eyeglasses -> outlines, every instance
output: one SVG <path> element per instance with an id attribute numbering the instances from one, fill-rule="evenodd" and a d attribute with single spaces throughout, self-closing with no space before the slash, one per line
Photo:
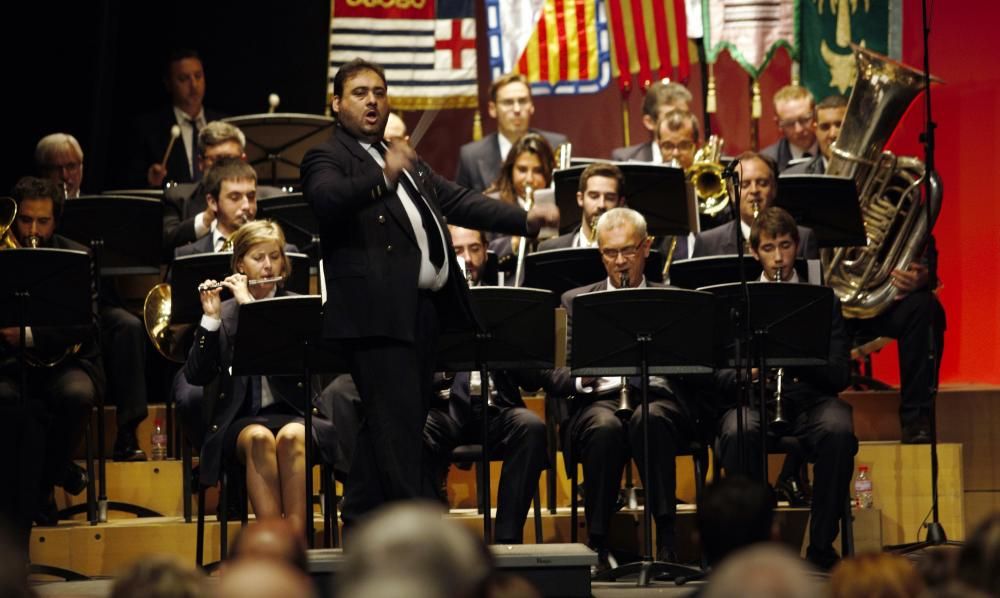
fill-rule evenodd
<path id="1" fill-rule="evenodd" d="M 676 150 L 676 151 L 684 153 L 692 151 L 695 146 L 694 142 L 688 140 L 684 140 L 676 144 L 669 142 L 662 142 L 660 145 L 661 152 L 669 154 Z"/>
<path id="2" fill-rule="evenodd" d="M 532 103 L 531 98 L 508 98 L 497 101 L 497 104 L 501 107 L 505 109 L 510 109 L 516 106 L 521 107 L 526 107 Z"/>
<path id="3" fill-rule="evenodd" d="M 616 261 L 620 256 L 627 260 L 631 260 L 637 256 L 644 242 L 641 242 L 635 245 L 622 248 L 602 248 L 600 252 L 603 258 L 610 261 Z"/>
<path id="4" fill-rule="evenodd" d="M 814 121 L 815 116 L 813 111 L 798 117 L 780 120 L 778 122 L 779 127 L 783 129 L 792 129 L 797 124 L 804 128 L 809 126 Z"/>
<path id="5" fill-rule="evenodd" d="M 62 164 L 48 164 L 44 167 L 47 172 L 60 172 L 64 171 L 71 173 L 78 171 L 82 165 L 82 162 L 78 161 Z"/>

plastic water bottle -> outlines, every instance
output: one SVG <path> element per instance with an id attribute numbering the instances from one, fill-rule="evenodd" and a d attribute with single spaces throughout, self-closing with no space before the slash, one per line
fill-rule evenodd
<path id="1" fill-rule="evenodd" d="M 869 472 L 868 466 L 864 465 L 859 467 L 857 476 L 854 482 L 855 499 L 855 503 L 858 508 L 865 509 L 870 509 L 873 505 L 873 484 Z"/>
<path id="2" fill-rule="evenodd" d="M 163 460 L 166 458 L 167 446 L 167 437 L 163 427 L 162 420 L 156 419 L 154 422 L 154 428 L 151 437 L 151 460 Z"/>

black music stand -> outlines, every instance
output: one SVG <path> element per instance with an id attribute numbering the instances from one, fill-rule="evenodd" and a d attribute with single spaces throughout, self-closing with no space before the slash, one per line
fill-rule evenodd
<path id="1" fill-rule="evenodd" d="M 159 274 L 162 246 L 162 203 L 156 198 L 118 195 L 96 195 L 79 197 L 65 202 L 59 228 L 61 234 L 92 248 L 96 270 L 100 276 L 139 274 Z"/>
<path id="2" fill-rule="evenodd" d="M 714 370 L 713 333 L 715 298 L 710 293 L 666 288 L 646 288 L 589 293 L 577 296 L 573 301 L 572 348 L 570 355 L 573 376 L 640 376 L 644 464 L 643 479 L 648 483 L 650 476 L 648 415 L 649 411 L 649 375 L 708 374 Z M 648 507 L 652 503 L 651 488 L 647 486 L 643 512 L 644 553 L 641 560 L 623 565 L 605 572 L 599 579 L 612 581 L 631 575 L 638 575 L 637 586 L 646 586 L 655 578 L 665 574 L 670 576 L 691 575 L 698 570 L 677 564 L 655 561 L 652 552 L 652 522 Z"/>
<path id="3" fill-rule="evenodd" d="M 298 184 L 300 177 L 299 168 L 306 151 L 328 139 L 336 122 L 332 118 L 318 115 L 290 113 L 246 115 L 227 118 L 222 120 L 239 128 L 246 137 L 245 152 L 248 161 L 258 174 L 258 183 L 279 186 L 283 183 Z"/>
<path id="4" fill-rule="evenodd" d="M 694 258 L 676 261 L 671 265 L 670 274 L 670 284 L 685 289 L 698 289 L 704 287 L 730 283 L 739 279 L 740 273 L 740 258 L 734 255 L 725 255 Z M 755 280 L 759 279 L 762 269 L 760 263 L 750 256 L 744 256 L 742 260 L 748 279 Z M 796 258 L 794 267 L 801 281 L 809 281 L 808 261 L 803 258 Z"/>
<path id="5" fill-rule="evenodd" d="M 328 352 L 321 341 L 322 321 L 322 303 L 319 295 L 301 295 L 263 299 L 239 306 L 239 323 L 233 344 L 234 348 L 232 367 L 232 375 L 297 376 L 302 378 L 306 403 L 303 410 L 305 431 L 306 489 L 306 531 L 309 547 L 313 548 L 314 538 L 312 491 L 313 487 L 312 476 L 313 457 L 312 434 L 312 404 L 313 392 L 312 375 L 318 372 L 344 372 L 349 371 L 335 353 Z M 224 543 L 222 553 L 227 552 Z"/>
<path id="6" fill-rule="evenodd" d="M 280 224 L 286 236 L 286 241 L 296 246 L 302 252 L 309 256 L 312 264 L 317 264 L 321 256 L 320 247 L 319 224 L 314 212 L 301 193 L 297 193 L 260 198 L 257 202 L 258 210 L 257 219 L 267 218 L 273 220 Z"/>
<path id="7" fill-rule="evenodd" d="M 492 544 L 491 510 L 488 430 L 490 413 L 487 407 L 489 394 L 489 371 L 501 369 L 551 369 L 554 365 L 555 346 L 554 331 L 555 324 L 551 293 L 547 290 L 524 288 L 478 287 L 470 289 L 470 297 L 482 328 L 478 330 L 443 334 L 439 342 L 437 371 L 480 371 L 480 398 L 482 405 L 482 450 L 480 468 L 480 493 L 484 497 L 483 514 L 484 541 Z M 552 336 L 543 332 L 550 331 Z"/>
<path id="8" fill-rule="evenodd" d="M 743 328 L 735 330 L 725 323 L 732 323 L 731 310 L 746 310 L 745 300 L 749 294 L 749 326 L 751 330 L 750 353 L 755 360 L 762 379 L 769 368 L 822 366 L 828 363 L 833 308 L 833 292 L 831 288 L 808 284 L 760 282 L 751 282 L 744 287 L 740 282 L 707 287 L 702 290 L 711 292 L 719 298 L 716 326 L 721 330 L 717 337 L 716 350 L 720 367 L 736 367 L 743 358 L 740 345 L 746 343 L 748 339 L 741 339 Z M 767 390 L 763 381 L 759 386 L 758 408 L 759 412 L 763 483 L 768 481 L 768 467 L 766 446 L 768 437 Z M 746 431 L 742 428 L 737 432 L 742 436 Z M 745 454 L 741 454 L 741 459 L 747 458 Z"/>
<path id="9" fill-rule="evenodd" d="M 37 249 L 18 249 L 0 251 L 0 298 L 0 327 L 18 327 L 20 331 L 20 346 L 18 350 L 19 397 L 12 416 L 3 419 L 12 424 L 23 418 L 6 436 L 15 444 L 17 457 L 10 460 L 11 464 L 25 465 L 24 454 L 44 454 L 45 430 L 35 427 L 27 394 L 26 327 L 95 327 L 94 299 L 90 255 L 81 251 L 43 248 Z M 14 494 L 8 503 L 14 509 L 18 534 L 25 530 L 30 535 L 31 522 L 37 505 L 41 468 L 18 467 L 18 475 L 5 476 L 14 486 L 9 490 Z M 97 504 L 95 499 L 93 458 L 88 449 L 87 460 L 87 500 L 81 511 L 86 510 L 90 525 L 98 523 Z M 89 579 L 76 571 L 32 563 L 30 571 L 71 580 Z M 27 549 L 29 537 L 17 538 L 25 542 L 21 548 Z M 23 531 L 20 525 L 27 522 Z"/>
<path id="10" fill-rule="evenodd" d="M 554 306 L 559 307 L 561 296 L 565 291 L 608 278 L 598 248 L 563 248 L 532 253 L 525 257 L 525 287 L 546 289 L 552 291 Z M 664 259 L 660 251 L 652 250 L 646 261 L 644 273 L 648 281 L 662 282 L 662 276 Z"/>
<path id="11" fill-rule="evenodd" d="M 868 242 L 862 219 L 856 184 L 853 178 L 814 174 L 785 174 L 778 178 L 775 205 L 786 209 L 799 225 L 809 227 L 815 231 L 819 247 L 863 246 Z"/>

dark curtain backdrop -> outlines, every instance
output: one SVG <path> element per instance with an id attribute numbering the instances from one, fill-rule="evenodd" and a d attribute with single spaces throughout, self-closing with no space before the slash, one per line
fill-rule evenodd
<path id="1" fill-rule="evenodd" d="M 264 112 L 271 91 L 282 96 L 281 112 L 323 113 L 325 102 L 326 54 L 329 2 L 320 0 L 275 4 L 179 1 L 155 4 L 109 1 L 24 7 L 7 20 L 19 31 L 3 40 L 8 83 L 9 138 L 0 188 L 9 189 L 20 175 L 31 173 L 33 145 L 44 134 L 60 130 L 75 134 L 86 152 L 84 191 L 95 191 L 115 185 L 129 118 L 167 102 L 161 80 L 163 56 L 171 46 L 191 46 L 202 52 L 207 74 L 206 104 L 233 115 Z M 941 298 L 948 312 L 947 350 L 942 381 L 1000 383 L 1000 306 L 998 302 L 998 176 L 993 163 L 1000 116 L 1000 69 L 991 58 L 995 18 L 989 0 L 971 0 L 960 4 L 933 1 L 931 70 L 948 83 L 935 88 L 934 114 L 938 124 L 938 167 L 945 184 L 945 204 L 935 232 L 940 250 Z M 536 99 L 535 126 L 566 133 L 574 143 L 574 155 L 605 156 L 623 143 L 622 107 L 629 106 L 631 143 L 648 138 L 638 118 L 641 95 L 635 91 L 624 101 L 613 85 L 597 95 Z M 712 117 L 713 129 L 724 137 L 730 154 L 751 147 L 749 78 L 725 55 L 716 67 L 720 112 Z M 442 111 L 417 149 L 435 169 L 448 176 L 454 175 L 458 145 L 471 139 L 474 110 Z M 761 147 L 777 139 L 769 97 L 790 79 L 790 58 L 781 50 L 761 80 L 765 108 L 758 135 Z M 923 105 L 919 100 L 905 117 L 890 146 L 900 153 L 923 155 L 917 137 L 923 125 Z M 904 0 L 904 61 L 921 65 L 920 1 Z M 487 134 L 496 128 L 485 112 L 487 81 L 484 45 L 480 44 L 480 102 Z M 893 345 L 875 360 L 877 376 L 897 380 Z M 701 79 L 696 65 L 689 86 L 701 103 Z M 411 128 L 418 123 L 420 112 L 403 115 Z"/>

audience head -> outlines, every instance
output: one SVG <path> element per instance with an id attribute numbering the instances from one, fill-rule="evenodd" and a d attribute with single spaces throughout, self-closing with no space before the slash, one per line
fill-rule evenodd
<path id="1" fill-rule="evenodd" d="M 0 596 L 7 598 L 34 598 L 36 594 L 28 582 L 27 569 L 28 548 L 26 544 L 19 548 L 14 540 L 13 526 L 9 526 L 5 518 L 0 515 Z"/>
<path id="2" fill-rule="evenodd" d="M 197 143 L 198 167 L 202 172 L 206 172 L 213 166 L 215 162 L 224 158 L 245 159 L 245 149 L 246 141 L 244 133 L 238 128 L 228 123 L 221 121 L 213 121 L 206 124 L 199 132 Z"/>
<path id="3" fill-rule="evenodd" d="M 547 187 L 550 183 L 555 162 L 552 148 L 544 137 L 535 133 L 529 133 L 514 142 L 502 166 L 497 180 L 490 189 L 499 191 L 500 199 L 515 205 L 519 198 L 525 198 L 525 187 L 529 185 L 535 190 Z"/>
<path id="4" fill-rule="evenodd" d="M 191 49 L 179 49 L 174 51 L 169 55 L 164 76 L 164 84 L 171 97 L 173 106 L 181 110 L 190 117 L 196 117 L 202 110 L 206 85 L 204 71 L 201 59 L 197 52 Z"/>
<path id="5" fill-rule="evenodd" d="M 61 217 L 64 202 L 63 189 L 52 180 L 34 177 L 22 177 L 15 185 L 12 194 L 17 206 L 17 214 L 11 231 L 21 246 L 26 247 L 34 245 L 41 246 L 49 245 L 57 227 L 58 222 Z"/>
<path id="6" fill-rule="evenodd" d="M 831 598 L 915 598 L 923 591 L 924 585 L 919 573 L 906 557 L 887 553 L 873 553 L 856 556 L 841 560 L 832 570 L 830 580 Z"/>
<path id="7" fill-rule="evenodd" d="M 342 595 L 354 595 L 353 590 L 379 579 L 398 579 L 404 588 L 408 584 L 428 590 L 427 596 L 469 597 L 481 595 L 492 571 L 491 556 L 482 541 L 457 522 L 445 519 L 441 506 L 433 503 L 401 502 L 384 507 L 360 524 L 353 534 L 347 552 L 348 562 L 340 581 Z"/>
<path id="8" fill-rule="evenodd" d="M 245 558 L 236 561 L 226 567 L 221 576 L 216 594 L 216 598 L 315 598 L 316 590 L 312 581 L 306 573 L 284 562 L 272 559 L 263 559 Z"/>
<path id="9" fill-rule="evenodd" d="M 516 141 L 529 130 L 531 118 L 534 112 L 530 87 L 525 76 L 518 73 L 508 73 L 494 80 L 490 87 L 490 100 L 487 107 L 489 115 L 496 119 L 499 133 L 512 142 Z"/>
<path id="10" fill-rule="evenodd" d="M 403 119 L 396 112 L 390 112 L 388 116 L 387 123 L 384 132 L 384 139 L 390 143 L 398 141 L 408 142 L 409 138 L 407 127 Z"/>
<path id="11" fill-rule="evenodd" d="M 753 223 L 755 211 L 759 213 L 771 205 L 775 197 L 777 188 L 776 177 L 777 167 L 769 157 L 754 152 L 748 151 L 739 155 L 736 159 L 739 163 L 738 171 L 740 178 L 740 216 L 742 221 L 749 226 Z"/>
<path id="12" fill-rule="evenodd" d="M 357 57 L 340 67 L 334 77 L 333 88 L 332 109 L 340 126 L 355 138 L 368 143 L 375 143 L 382 140 L 389 115 L 388 90 L 384 70 L 380 65 Z"/>
<path id="13" fill-rule="evenodd" d="M 83 152 L 76 138 L 66 133 L 53 133 L 44 137 L 37 143 L 35 151 L 35 163 L 40 174 L 65 187 L 65 197 L 70 198 L 79 197 L 83 174 Z"/>
<path id="14" fill-rule="evenodd" d="M 706 488 L 698 502 L 696 514 L 696 524 L 703 552 L 710 565 L 716 565 L 731 553 L 751 545 L 772 540 L 774 536 L 774 510 L 776 500 L 771 487 L 739 475 L 732 475 L 716 480 Z"/>
<path id="15" fill-rule="evenodd" d="M 304 573 L 308 572 L 308 565 L 306 547 L 302 538 L 287 521 L 280 519 L 272 519 L 264 521 L 259 521 L 253 525 L 243 529 L 234 540 L 229 557 L 234 560 L 259 559 L 273 560 L 285 563 Z M 258 221 L 247 225 L 236 235 L 242 239 L 244 230 L 251 230 L 246 235 L 266 242 L 280 242 L 279 246 L 283 248 L 284 238 L 280 228 L 268 221 Z"/>
<path id="16" fill-rule="evenodd" d="M 650 253 L 651 239 L 647 233 L 647 226 L 644 217 L 637 211 L 624 207 L 616 207 L 604 213 L 598 221 L 597 228 L 598 245 L 606 271 L 613 287 L 620 287 L 624 278 L 628 287 L 636 287 L 642 282 L 646 259 Z"/>
<path id="17" fill-rule="evenodd" d="M 827 160 L 831 160 L 833 144 L 837 141 L 847 110 L 848 98 L 841 95 L 832 95 L 823 99 L 816 107 L 816 117 L 817 141 L 821 153 Z"/>
<path id="18" fill-rule="evenodd" d="M 484 233 L 478 230 L 469 229 L 454 225 L 448 225 L 450 235 L 456 256 L 463 259 L 473 285 L 483 283 L 483 275 L 487 259 L 487 245 Z"/>
<path id="19" fill-rule="evenodd" d="M 1000 514 L 993 514 L 977 526 L 967 540 L 959 555 L 956 571 L 958 579 L 967 585 L 993 595 L 1000 595 Z"/>
<path id="20" fill-rule="evenodd" d="M 761 211 L 752 225 L 749 239 L 752 254 L 762 267 L 769 280 L 778 280 L 777 276 L 780 271 L 782 281 L 790 281 L 800 240 L 798 228 L 794 219 L 786 210 L 775 206 L 771 206 Z"/>
<path id="21" fill-rule="evenodd" d="M 823 594 L 822 583 L 812 576 L 809 568 L 801 558 L 782 545 L 774 544 L 758 544 L 734 553 L 715 569 L 704 592 L 705 598 L 812 598 Z"/>
<path id="22" fill-rule="evenodd" d="M 176 557 L 164 555 L 151 555 L 137 560 L 114 582 L 109 598 L 208 598 L 211 594 L 208 589 L 205 577 L 201 572 L 179 561 Z"/>
<path id="23" fill-rule="evenodd" d="M 657 81 L 650 85 L 645 94 L 642 107 L 643 113 L 643 126 L 655 136 L 656 125 L 668 112 L 675 111 L 690 112 L 693 102 L 692 94 L 685 86 L 677 82 Z"/>
<path id="24" fill-rule="evenodd" d="M 220 233 L 227 238 L 241 226 L 255 218 L 257 209 L 256 200 L 256 173 L 251 166 L 241 159 L 235 158 L 224 158 L 215 162 L 212 168 L 205 174 L 204 185 L 208 208 L 215 214 L 217 226 Z"/>
<path id="25" fill-rule="evenodd" d="M 664 163 L 668 163 L 672 160 L 676 159 L 682 169 L 688 169 L 693 162 L 699 136 L 698 120 L 691 112 L 670 111 L 657 123 L 656 132 L 656 138 Z"/>
<path id="26" fill-rule="evenodd" d="M 775 122 L 788 142 L 803 150 L 811 148 L 816 140 L 816 127 L 814 98 L 808 90 L 798 85 L 785 85 L 773 97 L 775 116 Z"/>

